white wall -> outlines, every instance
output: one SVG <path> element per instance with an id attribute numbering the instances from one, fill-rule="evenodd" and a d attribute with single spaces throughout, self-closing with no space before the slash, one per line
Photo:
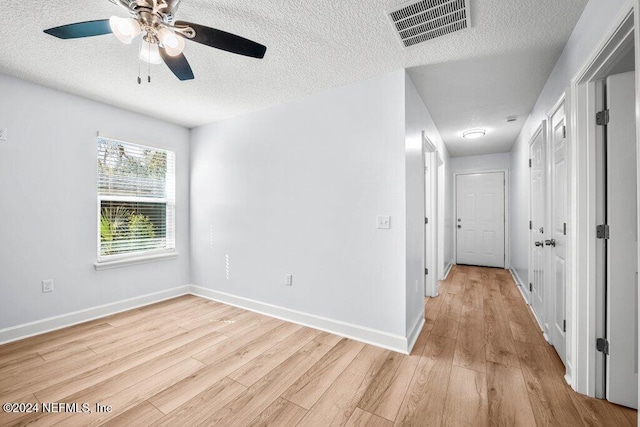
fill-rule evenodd
<path id="1" fill-rule="evenodd" d="M 0 75 L 0 126 L 8 128 L 9 141 L 0 141 L 0 250 L 0 329 L 181 286 L 189 283 L 189 211 L 188 205 L 189 131 L 184 128 L 12 78 Z M 97 240 L 97 199 L 96 134 L 98 130 L 105 136 L 175 150 L 177 160 L 177 229 L 176 233 L 179 259 L 95 272 Z M 54 279 L 54 292 L 45 294 L 41 290 L 42 279 Z"/>
<path id="2" fill-rule="evenodd" d="M 605 2 L 597 0 L 590 0 L 586 7 L 540 95 L 517 140 L 511 153 L 511 164 L 512 168 L 511 181 L 512 185 L 511 214 L 511 247 L 512 255 L 511 260 L 512 266 L 523 281 L 528 282 L 528 224 L 529 218 L 528 205 L 529 197 L 528 144 L 531 138 L 543 120 L 570 85 L 572 79 L 594 48 L 599 40 L 619 13 L 626 0 L 609 0 Z"/>
<path id="3" fill-rule="evenodd" d="M 364 328 L 399 337 L 406 337 L 405 304 L 406 263 L 404 91 L 405 79 L 404 70 L 253 113 L 194 129 L 192 133 L 191 171 L 192 277 L 194 284 L 219 292 Z M 391 230 L 376 230 L 376 215 L 391 215 Z M 293 287 L 284 286 L 285 273 L 293 273 Z"/>
<path id="4" fill-rule="evenodd" d="M 511 161 L 511 153 L 499 153 L 497 154 L 492 154 L 475 156 L 455 157 L 451 159 L 451 165 L 452 173 L 466 172 L 471 171 L 480 171 L 510 169 Z"/>
<path id="5" fill-rule="evenodd" d="M 407 309 L 406 326 L 408 334 L 412 332 L 419 320 L 424 319 L 424 307 L 425 231 L 424 218 L 425 192 L 424 188 L 425 180 L 422 133 L 424 130 L 429 139 L 436 148 L 446 166 L 449 166 L 449 155 L 444 145 L 441 137 L 426 107 L 408 73 L 405 74 L 405 134 L 406 156 L 406 188 L 407 196 L 406 201 L 407 223 L 407 278 L 406 303 Z M 452 239 L 445 234 L 441 238 L 448 242 Z M 445 219 L 438 217 L 438 222 Z"/>

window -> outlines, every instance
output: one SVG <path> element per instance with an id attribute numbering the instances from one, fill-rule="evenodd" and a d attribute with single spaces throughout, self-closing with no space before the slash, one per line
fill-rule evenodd
<path id="1" fill-rule="evenodd" d="M 97 141 L 98 191 L 98 223 L 99 237 L 98 262 L 102 262 L 144 255 L 151 255 L 175 250 L 175 153 L 168 151 L 99 137 Z"/>

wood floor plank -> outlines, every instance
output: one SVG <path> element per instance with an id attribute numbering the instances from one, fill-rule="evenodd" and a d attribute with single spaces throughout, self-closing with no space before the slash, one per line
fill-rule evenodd
<path id="1" fill-rule="evenodd" d="M 486 374 L 481 372 L 471 370 L 456 366 L 453 366 L 451 372 L 444 412 L 442 422 L 442 426 L 449 426 L 453 427 L 462 426 L 473 426 L 471 425 L 483 426 L 488 425 L 488 408 L 487 385 Z"/>
<path id="2" fill-rule="evenodd" d="M 40 389 L 72 377 L 78 373 L 91 369 L 96 354 L 87 349 L 54 363 L 40 365 L 28 371 L 22 371 L 18 370 L 12 371 L 10 375 L 0 377 L 0 400 L 3 402 L 11 402 L 25 395 L 33 394 Z"/>
<path id="3" fill-rule="evenodd" d="M 15 412 L 6 412 L 4 409 L 0 410 L 0 426 L 4 426 L 17 425 L 21 419 L 23 420 L 26 418 L 25 413 L 19 409 Z M 21 403 L 34 404 L 38 405 L 40 403 L 33 393 L 16 399 L 13 399 L 9 402 L 14 403 Z M 9 401 L 6 400 L 2 400 L 1 404 Z"/>
<path id="4" fill-rule="evenodd" d="M 530 314 L 529 309 L 524 303 L 524 302 L 520 296 L 519 299 L 505 300 L 504 304 L 507 311 L 507 316 L 513 339 L 517 341 L 541 345 L 546 343 L 543 337 L 542 332 Z"/>
<path id="5" fill-rule="evenodd" d="M 352 415 L 347 422 L 346 427 L 392 427 L 394 422 L 381 417 L 366 411 L 360 408 L 356 408 Z"/>
<path id="6" fill-rule="evenodd" d="M 250 324 L 247 333 L 243 333 L 236 339 L 229 340 L 221 345 L 213 347 L 194 356 L 196 359 L 201 361 L 206 364 L 210 364 L 215 363 L 228 354 L 233 352 L 240 348 L 245 346 L 250 343 L 255 339 L 260 337 L 282 325 L 282 322 L 276 319 L 273 319 L 262 323 Z M 219 332 L 224 333 L 225 331 L 223 327 L 223 330 L 219 330 Z M 245 327 L 239 324 L 239 327 L 243 328 Z"/>
<path id="7" fill-rule="evenodd" d="M 153 328 L 138 330 L 123 336 L 118 335 L 106 340 L 102 340 L 98 343 L 89 345 L 89 348 L 97 354 L 105 353 L 127 346 L 139 346 L 141 342 L 150 341 L 160 338 L 166 338 L 184 333 L 180 328 L 168 327 L 164 325 Z"/>
<path id="8" fill-rule="evenodd" d="M 245 311 L 236 307 L 220 304 L 212 308 L 207 312 L 189 319 L 187 319 L 177 324 L 181 329 L 191 330 L 206 324 L 212 324 L 217 323 L 226 324 L 233 321 L 234 316 L 237 316 Z"/>
<path id="9" fill-rule="evenodd" d="M 492 288 L 490 283 L 484 289 L 484 298 L 483 307 L 484 313 L 485 335 L 486 360 L 509 366 L 520 367 L 520 363 L 509 324 L 499 291 L 496 287 Z"/>
<path id="10" fill-rule="evenodd" d="M 84 402 L 89 403 L 90 413 L 76 413 L 63 411 L 55 413 L 39 413 L 27 418 L 26 423 L 32 426 L 48 426 L 61 423 L 80 425 L 86 427 L 98 425 L 111 419 L 140 403 L 156 392 L 178 381 L 191 375 L 204 365 L 192 358 L 173 365 L 161 372 L 146 378 L 139 382 L 129 382 L 119 387 L 109 386 L 93 387 L 60 400 L 43 400 L 43 402 Z M 97 411 L 96 406 L 97 402 L 104 406 L 109 405 L 113 410 L 102 412 Z"/>
<path id="11" fill-rule="evenodd" d="M 13 351 L 7 351 L 5 347 L 10 348 L 14 347 L 13 343 L 0 346 L 0 366 L 29 354 L 42 351 L 96 334 L 106 330 L 112 331 L 113 327 L 107 324 L 99 323 L 86 328 L 79 328 L 84 325 L 78 325 L 78 330 L 74 333 L 74 327 L 52 332 L 50 340 L 36 340 L 34 336 L 34 344 L 26 347 L 22 346 Z M 26 339 L 31 341 L 31 338 Z"/>
<path id="12" fill-rule="evenodd" d="M 431 334 L 428 339 L 422 356 L 394 424 L 398 426 L 440 425 L 442 418 L 455 348 L 455 340 L 441 336 Z"/>
<path id="13" fill-rule="evenodd" d="M 193 426 L 202 424 L 211 416 L 246 390 L 247 388 L 228 378 L 224 378 L 184 403 L 153 424 L 154 427 L 170 427 L 178 425 Z"/>
<path id="14" fill-rule="evenodd" d="M 145 401 L 139 404 L 101 425 L 103 427 L 118 427 L 122 426 L 141 427 L 147 427 L 164 416 L 159 410 L 149 403 Z"/>
<path id="15" fill-rule="evenodd" d="M 483 288 L 482 283 L 480 279 L 476 279 L 468 276 L 464 283 L 463 306 L 467 307 L 471 307 L 479 309 L 483 309 L 483 294 L 482 292 Z"/>
<path id="16" fill-rule="evenodd" d="M 32 353 L 28 353 L 21 357 L 7 362 L 3 364 L 0 364 L 0 376 L 5 376 L 10 375 L 11 372 L 16 371 L 21 371 L 28 370 L 35 367 L 43 365 L 45 361 L 39 353 L 34 352 Z"/>
<path id="17" fill-rule="evenodd" d="M 447 293 L 454 294 L 463 295 L 465 288 L 464 284 L 467 277 L 466 273 L 458 271 L 453 274 L 452 280 L 449 283 Z"/>
<path id="18" fill-rule="evenodd" d="M 395 420 L 404 399 L 425 347 L 430 332 L 424 327 L 410 355 L 401 355 L 397 353 L 391 353 L 370 385 L 363 396 L 358 405 L 359 408 L 389 420 Z"/>
<path id="19" fill-rule="evenodd" d="M 572 402 L 562 379 L 553 373 L 551 366 L 551 361 L 548 353 L 544 346 L 520 342 L 516 342 L 517 349 L 535 417 L 538 424 L 545 425 L 554 425 L 575 426 L 582 425 L 579 414 Z"/>
<path id="20" fill-rule="evenodd" d="M 496 426 L 536 426 L 536 422 L 522 372 L 519 368 L 511 367 L 487 361 L 487 384 L 489 409 L 488 413 L 489 419 L 489 425 Z"/>
<path id="21" fill-rule="evenodd" d="M 169 338 L 154 346 L 141 350 L 72 377 L 63 381 L 54 384 L 35 392 L 36 397 L 45 401 L 58 401 L 79 391 L 134 368 L 145 364 L 158 357 L 167 357 L 176 353 L 184 353 L 184 347 L 200 338 L 207 336 L 215 342 L 223 342 L 225 337 L 215 332 L 211 333 L 205 329 L 186 332 Z"/>
<path id="22" fill-rule="evenodd" d="M 374 379 L 390 352 L 373 346 L 366 346 L 358 354 L 320 399 L 300 422 L 297 426 L 342 426 L 347 422 L 355 410 L 361 398 Z"/>
<path id="23" fill-rule="evenodd" d="M 272 347 L 262 354 L 228 375 L 228 377 L 241 384 L 250 387 L 311 341 L 319 334 L 319 331 L 308 328 L 302 328 Z"/>
<path id="24" fill-rule="evenodd" d="M 480 372 L 486 372 L 486 356 L 485 341 L 484 314 L 483 310 L 468 306 L 464 306 L 462 310 L 460 324 L 453 363 L 458 366 Z"/>
<path id="25" fill-rule="evenodd" d="M 112 412 L 85 414 L 63 413 L 9 414 L 0 412 L 0 425 L 54 425 L 87 426 L 105 423 L 109 425 L 277 425 L 399 425 L 554 425 L 637 426 L 637 411 L 574 393 L 564 380 L 565 367 L 553 348 L 533 334 L 536 324 L 507 270 L 454 265 L 448 279 L 439 283 L 440 296 L 425 299 L 425 324 L 410 355 L 403 355 L 194 296 L 185 296 L 0 346 L 0 401 L 37 401 L 87 402 L 113 405 Z"/>
<path id="26" fill-rule="evenodd" d="M 241 426 L 246 426 L 268 407 L 306 371 L 325 355 L 332 347 L 312 341 L 255 384 L 249 388 L 237 398 L 224 407 L 206 421 L 206 425 Z"/>
<path id="27" fill-rule="evenodd" d="M 521 301 L 522 297 L 512 277 L 508 274 L 501 273 L 497 275 L 495 279 L 498 283 L 502 296 L 507 299 L 515 299 Z"/>
<path id="28" fill-rule="evenodd" d="M 443 293 L 439 297 L 427 298 L 425 305 L 425 326 L 428 330 L 432 330 L 439 315 L 444 300 Z"/>
<path id="29" fill-rule="evenodd" d="M 326 332 L 322 331 L 321 331 L 317 337 L 314 340 L 322 344 L 324 344 L 330 346 L 334 346 L 343 339 L 343 337 Z"/>
<path id="30" fill-rule="evenodd" d="M 615 427 L 633 427 L 637 426 L 637 420 L 631 420 L 625 416 L 625 413 L 632 413 L 637 417 L 637 411 L 633 410 L 626 411 L 627 408 L 623 408 L 601 399 L 596 399 L 577 393 L 568 392 L 580 416 L 582 425 L 589 426 L 596 426 L 603 427 L 608 426 Z"/>
<path id="31" fill-rule="evenodd" d="M 264 427 L 271 426 L 275 427 L 286 426 L 294 426 L 306 415 L 307 410 L 296 405 L 282 398 L 278 398 L 255 418 L 249 425 L 252 427 Z"/>
<path id="32" fill-rule="evenodd" d="M 240 347 L 227 347 L 224 342 L 210 348 L 220 347 L 226 350 L 216 352 L 220 358 L 204 368 L 186 381 L 182 381 L 150 398 L 150 402 L 164 413 L 167 414 L 216 383 L 242 366 L 266 351 L 275 344 L 295 332 L 301 326 L 293 324 L 283 324 L 275 328 L 268 328 L 260 335 Z M 198 353 L 192 357 L 201 360 L 197 356 L 203 353 Z"/>
<path id="33" fill-rule="evenodd" d="M 437 298 L 443 298 L 443 301 L 433 328 L 430 334 L 439 335 L 449 338 L 456 339 L 458 333 L 461 313 L 462 311 L 462 294 L 457 295 L 448 293 Z"/>
<path id="34" fill-rule="evenodd" d="M 282 395 L 282 397 L 299 406 L 306 409 L 310 409 L 331 385 L 337 377 L 341 375 L 344 370 L 364 347 L 363 343 L 344 338 L 339 342 L 320 360 L 307 371 L 293 384 Z"/>

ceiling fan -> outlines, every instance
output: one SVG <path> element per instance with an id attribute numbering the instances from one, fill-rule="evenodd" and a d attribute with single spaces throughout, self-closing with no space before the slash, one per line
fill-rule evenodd
<path id="1" fill-rule="evenodd" d="M 126 44 L 131 44 L 133 40 L 142 35 L 140 58 L 149 63 L 165 63 L 179 80 L 189 80 L 195 78 L 192 69 L 182 52 L 185 46 L 185 39 L 237 54 L 260 59 L 265 56 L 266 46 L 236 35 L 220 30 L 185 21 L 176 21 L 174 16 L 181 0 L 108 0 L 111 2 L 126 9 L 130 16 L 126 18 L 115 16 L 108 19 L 81 22 L 55 27 L 43 31 L 48 34 L 63 39 L 83 38 L 113 33 L 117 39 Z M 142 82 L 138 76 L 138 83 Z"/>

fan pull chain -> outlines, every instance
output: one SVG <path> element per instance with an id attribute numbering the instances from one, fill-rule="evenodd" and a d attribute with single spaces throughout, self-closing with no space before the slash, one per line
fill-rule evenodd
<path id="1" fill-rule="evenodd" d="M 151 83 L 151 63 L 149 60 L 148 65 L 148 76 L 147 74 L 148 79 L 148 83 Z M 151 58 L 150 49 L 151 51 L 151 45 L 149 42 L 148 46 L 149 54 L 149 58 Z"/>

